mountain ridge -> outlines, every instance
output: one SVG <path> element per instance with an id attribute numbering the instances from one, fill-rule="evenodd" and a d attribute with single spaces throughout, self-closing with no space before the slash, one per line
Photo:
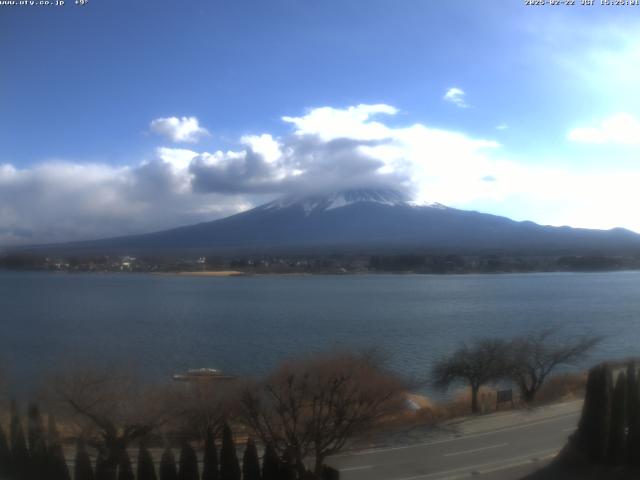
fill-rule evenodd
<path id="1" fill-rule="evenodd" d="M 137 253 L 195 251 L 206 253 L 293 251 L 366 251 L 399 250 L 471 253 L 482 251 L 525 252 L 536 254 L 593 252 L 598 251 L 614 252 L 640 250 L 640 235 L 625 229 L 599 230 L 546 226 L 527 221 L 520 222 L 496 215 L 457 209 L 438 204 L 417 204 L 402 192 L 390 189 L 353 189 L 320 194 L 288 196 L 222 219 L 145 234 L 71 243 L 25 248 L 40 251 L 76 250 L 82 252 Z"/>

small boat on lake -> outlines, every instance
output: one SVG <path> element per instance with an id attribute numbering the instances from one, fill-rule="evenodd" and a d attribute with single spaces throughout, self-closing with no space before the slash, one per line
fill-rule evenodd
<path id="1" fill-rule="evenodd" d="M 232 380 L 236 378 L 235 376 L 225 374 L 220 370 L 212 368 L 201 368 L 197 369 L 190 369 L 183 373 L 175 374 L 171 377 L 176 381 L 192 382 L 197 381 L 228 380 Z"/>

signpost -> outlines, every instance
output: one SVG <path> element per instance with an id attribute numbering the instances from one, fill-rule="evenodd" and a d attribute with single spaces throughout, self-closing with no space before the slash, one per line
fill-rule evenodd
<path id="1" fill-rule="evenodd" d="M 512 389 L 507 389 L 509 390 L 499 390 L 497 391 L 496 400 L 496 410 L 498 410 L 501 403 L 510 402 L 511 404 L 511 408 L 515 407 L 514 406 L 513 393 Z"/>

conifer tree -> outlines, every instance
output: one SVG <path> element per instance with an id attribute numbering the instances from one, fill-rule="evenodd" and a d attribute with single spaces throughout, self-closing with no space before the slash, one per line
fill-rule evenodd
<path id="1" fill-rule="evenodd" d="M 586 388 L 586 394 L 578 429 L 574 438 L 580 448 L 584 450 L 590 460 L 595 463 L 603 462 L 607 453 L 609 434 L 612 392 L 612 377 L 608 365 L 602 364 L 591 369 L 588 376 Z"/>
<path id="2" fill-rule="evenodd" d="M 10 441 L 12 462 L 12 475 L 17 480 L 27 479 L 29 475 L 30 457 L 17 405 L 15 401 L 12 401 L 11 406 Z"/>
<path id="3" fill-rule="evenodd" d="M 160 480 L 178 480 L 178 474 L 176 466 L 174 454 L 168 446 L 163 453 L 161 458 L 159 474 Z"/>
<path id="4" fill-rule="evenodd" d="M 9 475 L 11 471 L 11 452 L 7 438 L 1 424 L 0 427 L 0 478 Z"/>
<path id="5" fill-rule="evenodd" d="M 627 409 L 626 404 L 627 394 L 626 390 L 627 386 L 626 374 L 622 372 L 618 374 L 615 386 L 612 403 L 608 449 L 607 454 L 607 462 L 611 465 L 619 465 L 624 462 L 626 455 L 626 447 Z"/>
<path id="6" fill-rule="evenodd" d="M 117 480 L 117 472 L 108 460 L 105 452 L 101 451 L 98 455 L 96 462 L 95 475 L 95 480 Z"/>
<path id="7" fill-rule="evenodd" d="M 28 443 L 30 450 L 38 448 L 45 442 L 45 434 L 44 423 L 38 407 L 36 404 L 29 404 L 28 409 Z"/>
<path id="8" fill-rule="evenodd" d="M 223 430 L 223 440 L 220 458 L 220 480 L 241 480 L 241 472 L 239 463 L 231 430 L 227 423 L 225 424 Z"/>
<path id="9" fill-rule="evenodd" d="M 138 457 L 137 474 L 137 480 L 157 480 L 157 478 L 154 464 L 153 459 L 149 451 L 143 443 L 141 443 L 139 449 Z"/>
<path id="10" fill-rule="evenodd" d="M 612 410 L 614 388 L 612 371 L 609 365 L 605 364 L 604 368 L 603 377 L 601 381 L 602 399 L 602 412 L 603 412 L 601 421 L 602 425 L 603 447 L 605 453 L 601 457 L 601 461 L 604 461 L 606 454 L 606 450 L 610 440 L 610 434 Z"/>
<path id="11" fill-rule="evenodd" d="M 211 428 L 208 428 L 206 435 L 204 449 L 203 467 L 202 480 L 218 480 L 219 476 L 218 457 L 213 432 Z"/>
<path id="12" fill-rule="evenodd" d="M 188 441 L 184 441 L 181 448 L 178 478 L 180 480 L 199 480 L 198 463 L 197 455 L 195 451 Z"/>
<path id="13" fill-rule="evenodd" d="M 48 451 L 47 472 L 49 480 L 70 480 L 70 475 L 64 454 L 64 452 L 54 415 L 50 414 L 48 418 Z"/>
<path id="14" fill-rule="evenodd" d="M 27 433 L 28 443 L 32 466 L 32 473 L 35 478 L 44 478 L 47 470 L 47 447 L 45 435 L 44 423 L 38 406 L 31 403 L 28 407 L 28 416 Z"/>
<path id="15" fill-rule="evenodd" d="M 340 476 L 340 475 L 339 471 L 331 467 L 325 465 L 322 469 L 321 480 L 339 480 Z"/>
<path id="16" fill-rule="evenodd" d="M 94 474 L 90 458 L 85 445 L 84 441 L 81 437 L 76 444 L 76 452 L 74 468 L 74 480 L 94 480 Z"/>
<path id="17" fill-rule="evenodd" d="M 119 456 L 117 480 L 135 480 L 135 478 L 130 458 L 127 449 L 123 449 Z"/>
<path id="18" fill-rule="evenodd" d="M 634 465 L 640 465 L 640 386 L 638 383 L 638 378 L 634 362 L 630 361 L 627 367 L 627 417 L 628 424 L 627 447 L 627 463 Z"/>
<path id="19" fill-rule="evenodd" d="M 279 480 L 280 462 L 278 457 L 274 449 L 271 444 L 266 444 L 265 451 L 263 456 L 262 473 L 262 480 Z"/>
<path id="20" fill-rule="evenodd" d="M 280 465 L 279 480 L 296 480 L 297 478 L 296 467 L 294 458 L 290 451 L 286 451 L 284 456 Z"/>
<path id="21" fill-rule="evenodd" d="M 243 456 L 243 461 L 242 474 L 243 480 L 261 480 L 259 460 L 256 446 L 252 438 L 248 438 Z"/>
<path id="22" fill-rule="evenodd" d="M 49 447 L 57 445 L 61 445 L 61 441 L 59 432 L 57 427 L 57 423 L 54 415 L 49 413 L 48 417 L 47 432 L 47 443 Z"/>
<path id="23" fill-rule="evenodd" d="M 587 453 L 592 449 L 590 438 L 593 431 L 595 431 L 595 400 L 598 377 L 600 373 L 599 366 L 591 368 L 588 373 L 587 380 L 585 386 L 585 396 L 580 418 L 577 429 L 572 438 L 573 443 L 582 450 Z"/>

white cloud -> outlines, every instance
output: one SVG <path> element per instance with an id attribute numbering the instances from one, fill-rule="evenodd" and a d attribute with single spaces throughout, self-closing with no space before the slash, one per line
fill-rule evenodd
<path id="1" fill-rule="evenodd" d="M 419 124 L 402 127 L 392 127 L 371 119 L 377 113 L 395 113 L 397 109 L 387 106 L 361 106 L 344 109 L 324 108 L 311 111 L 301 117 L 287 117 L 287 121 L 296 125 L 295 135 L 299 136 L 310 135 L 316 136 L 328 145 L 346 138 L 353 142 L 352 147 L 342 159 L 341 171 L 349 173 L 349 160 L 358 153 L 370 170 L 362 181 L 394 183 L 400 182 L 412 189 L 417 200 L 456 203 L 475 196 L 479 189 L 486 189 L 480 179 L 490 174 L 493 166 L 489 161 L 488 152 L 499 149 L 500 144 L 491 140 L 471 138 L 463 133 L 432 128 Z M 298 167 L 306 172 L 304 157 L 297 156 Z M 331 165 L 338 155 L 334 153 L 330 159 L 325 159 L 324 166 Z M 322 175 L 315 173 L 313 177 L 322 179 Z M 321 150 L 317 145 L 313 152 Z M 365 164 L 360 164 L 361 172 Z"/>
<path id="2" fill-rule="evenodd" d="M 279 142 L 274 139 L 271 134 L 263 134 L 261 135 L 246 135 L 241 138 L 241 143 L 250 147 L 255 152 L 263 156 L 266 162 L 273 163 L 282 155 Z"/>
<path id="3" fill-rule="evenodd" d="M 33 243 L 92 238 L 142 232 L 218 218 L 282 194 L 375 185 L 414 189 L 419 198 L 443 195 L 445 201 L 453 202 L 472 195 L 471 180 L 466 178 L 465 191 L 446 187 L 445 177 L 452 175 L 474 177 L 474 182 L 492 172 L 485 168 L 485 151 L 500 147 L 496 142 L 468 137 L 461 133 L 429 128 L 420 124 L 394 128 L 374 118 L 379 115 L 395 115 L 397 108 L 381 104 L 355 106 L 342 109 L 327 107 L 309 110 L 305 115 L 282 119 L 293 126 L 292 135 L 276 139 L 270 134 L 242 136 L 236 150 L 207 152 L 181 148 L 159 147 L 153 157 L 125 167 L 56 162 L 20 169 L 8 164 L 0 167 L 0 243 Z"/>
<path id="4" fill-rule="evenodd" d="M 161 147 L 157 149 L 158 157 L 162 159 L 166 163 L 172 166 L 176 172 L 188 169 L 189 166 L 194 157 L 198 156 L 198 152 L 192 150 L 186 149 L 171 148 L 165 147 Z"/>
<path id="5" fill-rule="evenodd" d="M 187 170 L 178 168 L 172 163 L 171 152 L 163 150 L 158 157 L 135 166 L 118 167 L 109 165 L 50 162 L 22 169 L 9 165 L 0 165 L 0 245 L 56 242 L 89 239 L 146 232 L 209 220 L 213 217 L 225 216 L 247 208 L 248 202 L 241 196 L 210 193 L 197 195 L 192 192 Z"/>
<path id="6" fill-rule="evenodd" d="M 640 144 L 640 122 L 632 115 L 625 113 L 619 113 L 604 119 L 594 126 L 574 128 L 568 134 L 569 140 L 582 143 L 600 144 L 609 143 L 627 145 L 636 145 Z"/>
<path id="7" fill-rule="evenodd" d="M 351 138 L 361 140 L 374 140 L 384 138 L 387 132 L 385 125 L 378 122 L 370 121 L 371 117 L 379 114 L 394 115 L 398 112 L 396 108 L 385 104 L 365 105 L 361 104 L 343 109 L 324 107 L 312 109 L 305 115 L 301 117 L 284 116 L 282 120 L 295 126 L 295 135 L 317 135 L 324 140 L 332 138 Z"/>
<path id="8" fill-rule="evenodd" d="M 95 238 L 150 231 L 220 218 L 283 194 L 379 185 L 407 189 L 417 202 L 439 202 L 459 208 L 477 209 L 547 224 L 605 228 L 620 226 L 640 230 L 640 222 L 632 208 L 640 202 L 640 170 L 620 172 L 553 168 L 509 159 L 501 144 L 492 139 L 477 138 L 462 132 L 435 128 L 419 123 L 398 126 L 385 123 L 380 115 L 394 115 L 398 110 L 388 105 L 359 105 L 346 108 L 325 107 L 309 110 L 304 115 L 284 117 L 284 121 L 293 127 L 290 135 L 279 137 L 266 133 L 240 137 L 237 149 L 210 152 L 191 149 L 160 147 L 151 158 L 123 167 L 67 162 L 48 162 L 25 168 L 0 163 L 0 244 L 49 242 Z M 637 125 L 626 116 L 594 126 L 599 139 L 630 140 Z"/>
<path id="9" fill-rule="evenodd" d="M 150 125 L 151 131 L 167 138 L 176 143 L 195 143 L 203 137 L 210 134 L 207 130 L 199 125 L 199 120 L 195 117 L 170 117 L 154 119 Z"/>
<path id="10" fill-rule="evenodd" d="M 453 104 L 460 108 L 467 108 L 468 106 L 465 99 L 466 94 L 461 88 L 453 87 L 448 89 L 442 99 Z"/>

